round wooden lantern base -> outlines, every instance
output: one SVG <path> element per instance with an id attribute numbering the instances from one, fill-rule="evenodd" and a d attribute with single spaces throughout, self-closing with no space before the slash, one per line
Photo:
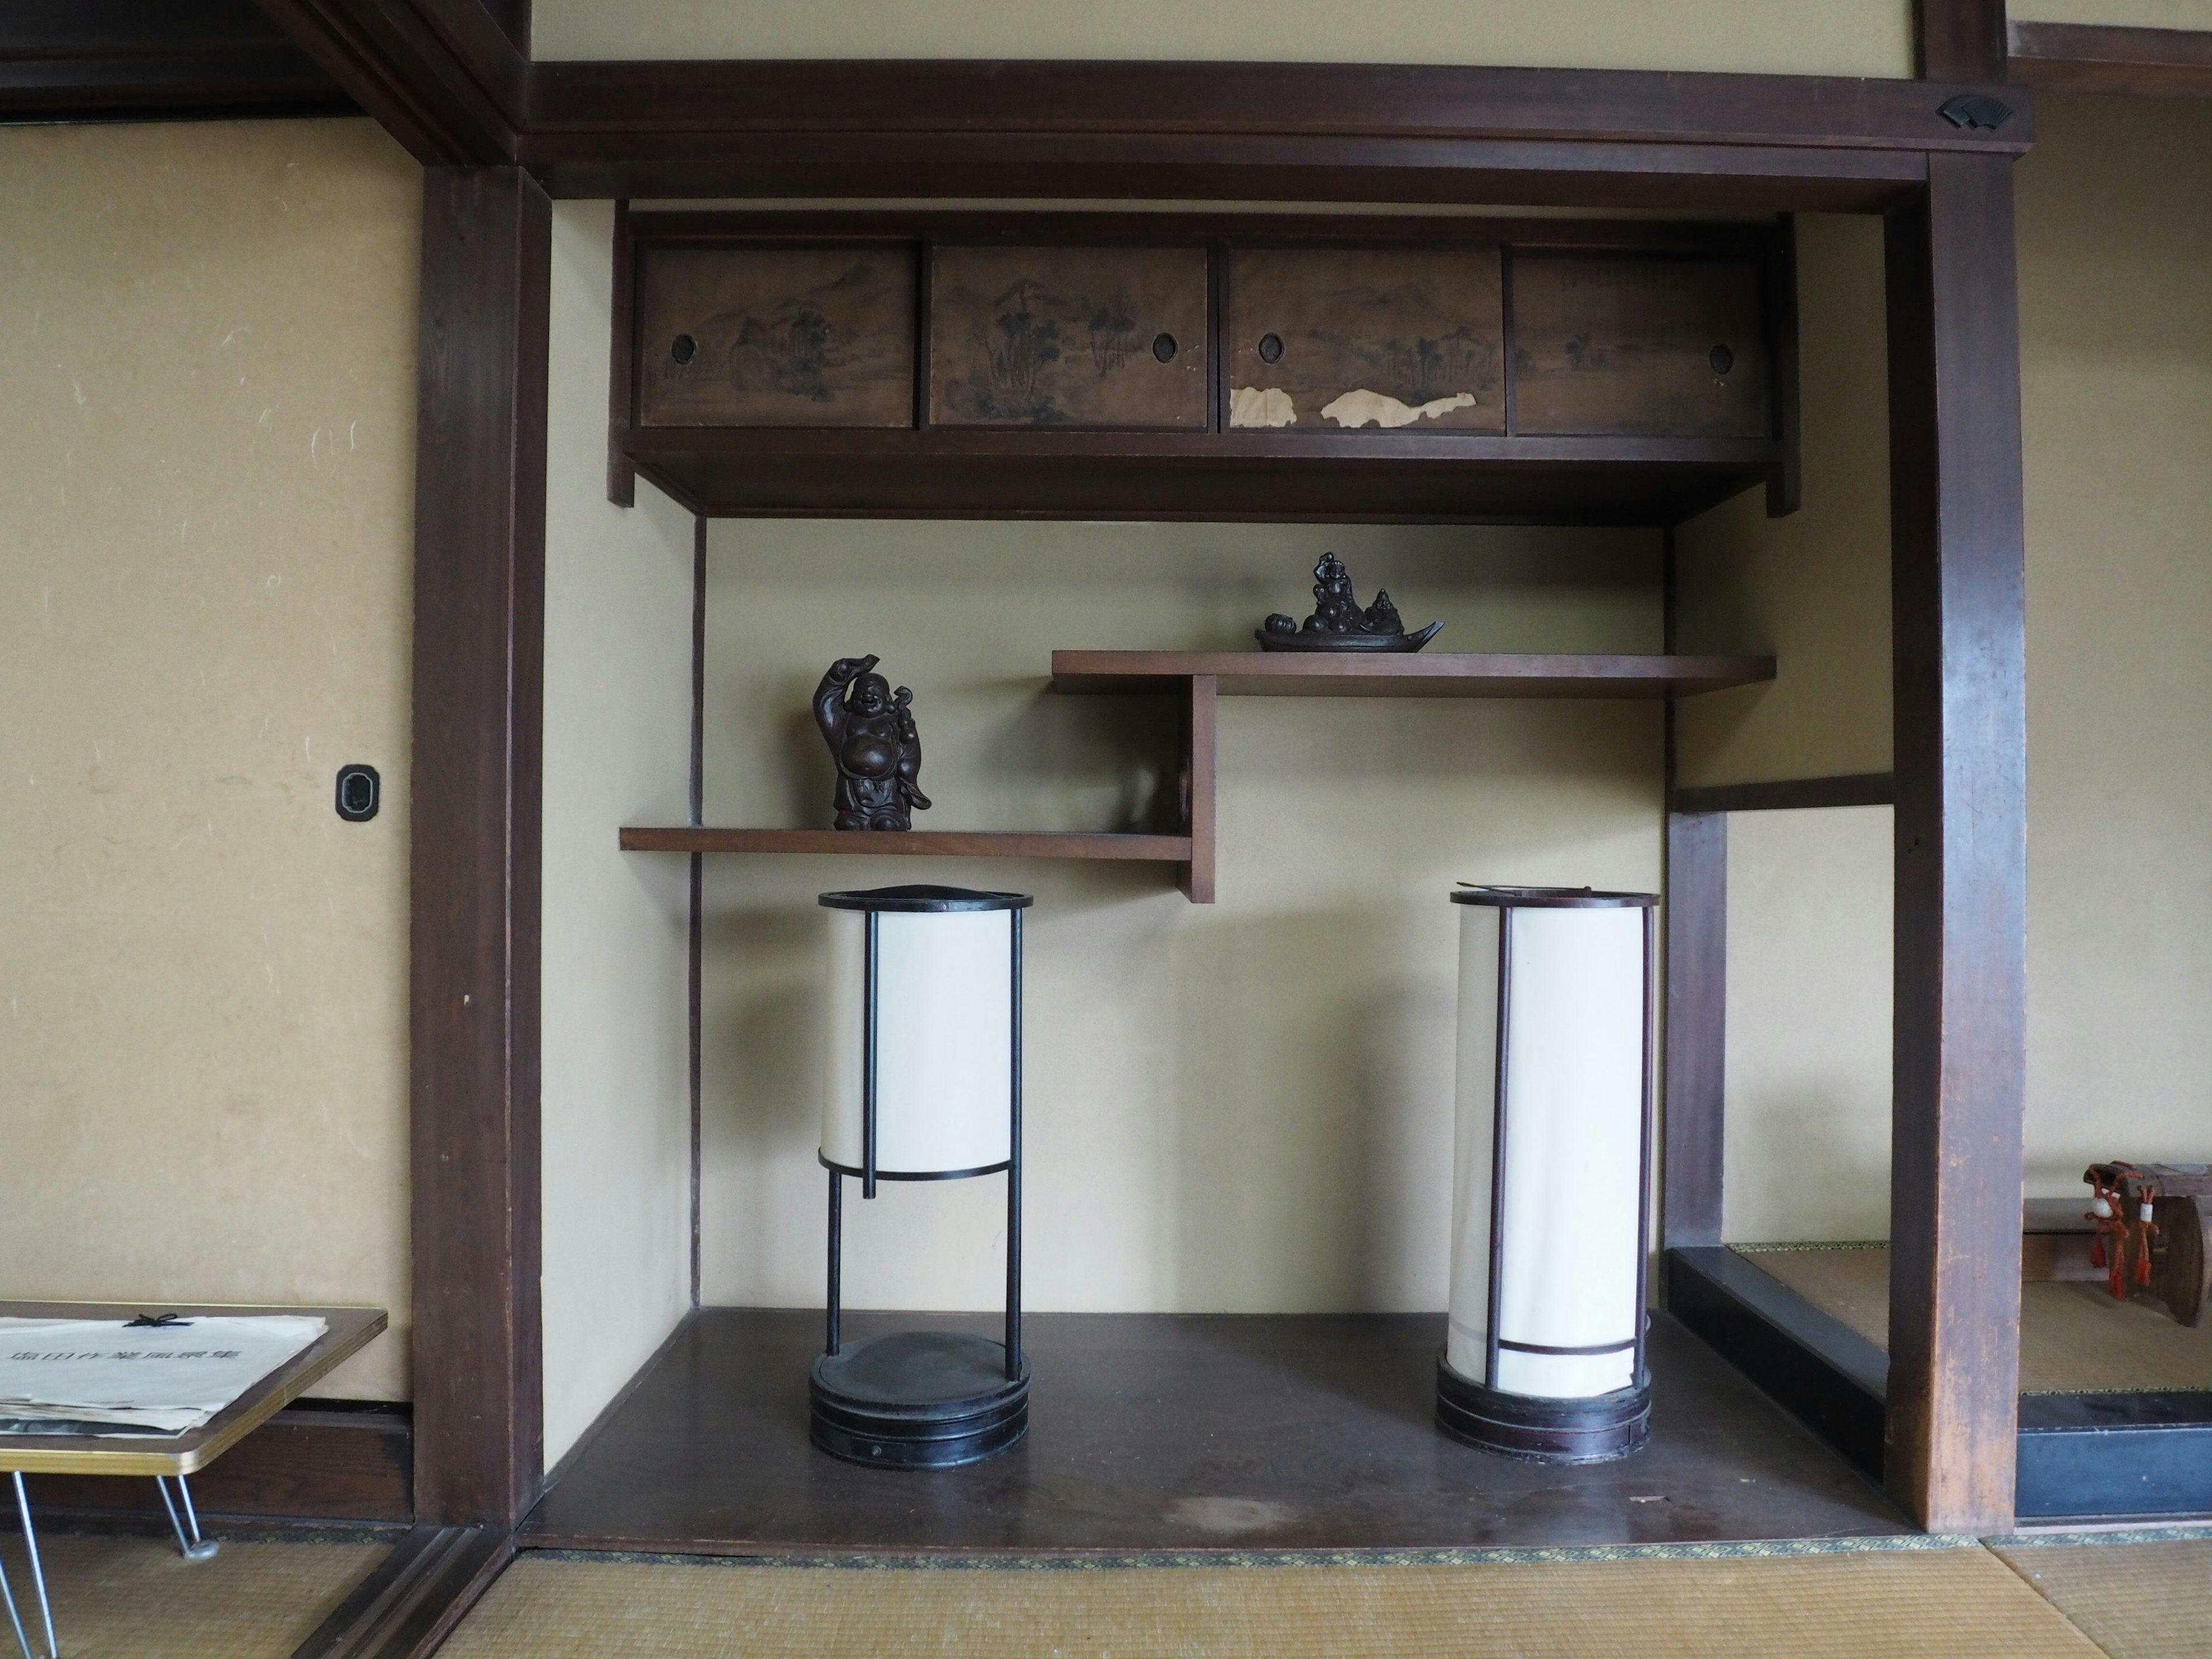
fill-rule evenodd
<path id="1" fill-rule="evenodd" d="M 1556 1399 L 1513 1395 L 1493 1390 L 1462 1377 L 1438 1357 L 1436 1425 L 1449 1437 L 1485 1450 L 1525 1461 L 1573 1464 L 1613 1461 L 1640 1450 L 1648 1437 L 1651 1395 L 1648 1377 L 1638 1386 L 1587 1399 Z"/>
<path id="2" fill-rule="evenodd" d="M 981 1337 L 951 1333 L 902 1332 L 845 1346 L 840 1353 L 817 1358 L 811 1376 L 811 1438 L 815 1447 L 846 1461 L 889 1469 L 935 1469 L 974 1462 L 1010 1449 L 1026 1434 L 1030 1376 L 1025 1357 L 1015 1379 L 1006 1377 L 1004 1345 Z"/>

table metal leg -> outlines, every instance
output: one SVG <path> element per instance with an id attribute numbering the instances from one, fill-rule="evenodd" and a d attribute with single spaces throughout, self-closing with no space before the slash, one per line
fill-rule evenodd
<path id="1" fill-rule="evenodd" d="M 218 1554 L 219 1542 L 203 1538 L 185 1476 L 174 1477 L 183 1511 L 183 1521 L 179 1519 L 178 1504 L 171 1499 L 166 1478 L 155 1476 L 182 1555 L 191 1561 L 204 1561 Z"/>
<path id="2" fill-rule="evenodd" d="M 45 1641 L 46 1659 L 58 1659 L 58 1650 L 49 1598 L 22 1474 L 16 1471 L 12 1476 L 27 1558 Z M 10 1591 L 7 1595 L 9 1615 L 26 1659 L 38 1659 L 28 1644 Z M 0 1570 L 0 1586 L 4 1586 L 4 1570 Z"/>
<path id="3" fill-rule="evenodd" d="M 0 1601 L 4 1601 L 6 1611 L 16 1640 L 24 1659 L 37 1659 L 32 1652 L 23 1627 L 3 1563 L 0 1563 Z"/>

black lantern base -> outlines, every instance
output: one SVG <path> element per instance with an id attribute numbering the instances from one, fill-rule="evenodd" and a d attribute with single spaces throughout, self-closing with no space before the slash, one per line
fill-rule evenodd
<path id="1" fill-rule="evenodd" d="M 1553 1399 L 1514 1395 L 1494 1390 L 1463 1377 L 1438 1357 L 1436 1425 L 1449 1437 L 1485 1450 L 1528 1462 L 1579 1464 L 1613 1461 L 1640 1450 L 1648 1437 L 1651 1390 L 1648 1377 L 1635 1387 L 1583 1399 Z"/>
<path id="2" fill-rule="evenodd" d="M 846 1346 L 836 1355 L 823 1354 L 816 1359 L 811 1377 L 811 1439 L 817 1449 L 851 1462 L 895 1469 L 935 1469 L 971 1463 L 1011 1449 L 1027 1432 L 1030 1376 L 1025 1356 L 1014 1379 L 1006 1377 L 1005 1345 L 979 1336 L 938 1332 L 900 1332 Z"/>

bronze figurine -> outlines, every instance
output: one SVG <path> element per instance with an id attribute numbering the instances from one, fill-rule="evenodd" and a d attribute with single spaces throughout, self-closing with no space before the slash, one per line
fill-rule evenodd
<path id="1" fill-rule="evenodd" d="M 837 768 L 835 828 L 840 830 L 910 830 L 912 810 L 932 805 L 918 787 L 921 754 L 909 688 L 891 690 L 884 678 L 872 672 L 879 659 L 872 655 L 836 660 L 817 685 L 813 712 Z"/>
<path id="2" fill-rule="evenodd" d="M 1314 570 L 1316 609 L 1301 627 L 1285 613 L 1270 614 L 1256 635 L 1263 649 L 1296 651 L 1350 651 L 1379 653 L 1417 652 L 1441 630 L 1442 622 L 1433 622 L 1413 635 L 1406 633 L 1399 613 L 1386 590 L 1378 590 L 1373 604 L 1364 608 L 1358 605 L 1346 568 L 1333 552 L 1325 554 Z"/>

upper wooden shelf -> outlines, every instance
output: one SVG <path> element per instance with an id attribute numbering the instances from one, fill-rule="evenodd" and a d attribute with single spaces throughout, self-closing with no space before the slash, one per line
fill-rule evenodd
<path id="1" fill-rule="evenodd" d="M 1213 679 L 1220 695 L 1340 696 L 1650 698 L 1693 694 L 1772 680 L 1776 664 L 1772 656 L 1721 656 L 1430 653 L 1368 655 L 1255 651 L 1229 652 L 1055 651 L 1052 658 L 1053 687 L 1062 693 L 1167 692 L 1198 677 Z"/>
<path id="2" fill-rule="evenodd" d="M 1644 437 L 1513 437 L 1443 434 L 1200 433 L 703 428 L 635 429 L 617 435 L 624 460 L 692 512 L 706 516 L 1054 518 L 1347 522 L 1532 522 L 1637 526 L 1678 524 L 1754 486 L 1778 487 L 1787 452 L 1776 440 Z"/>

